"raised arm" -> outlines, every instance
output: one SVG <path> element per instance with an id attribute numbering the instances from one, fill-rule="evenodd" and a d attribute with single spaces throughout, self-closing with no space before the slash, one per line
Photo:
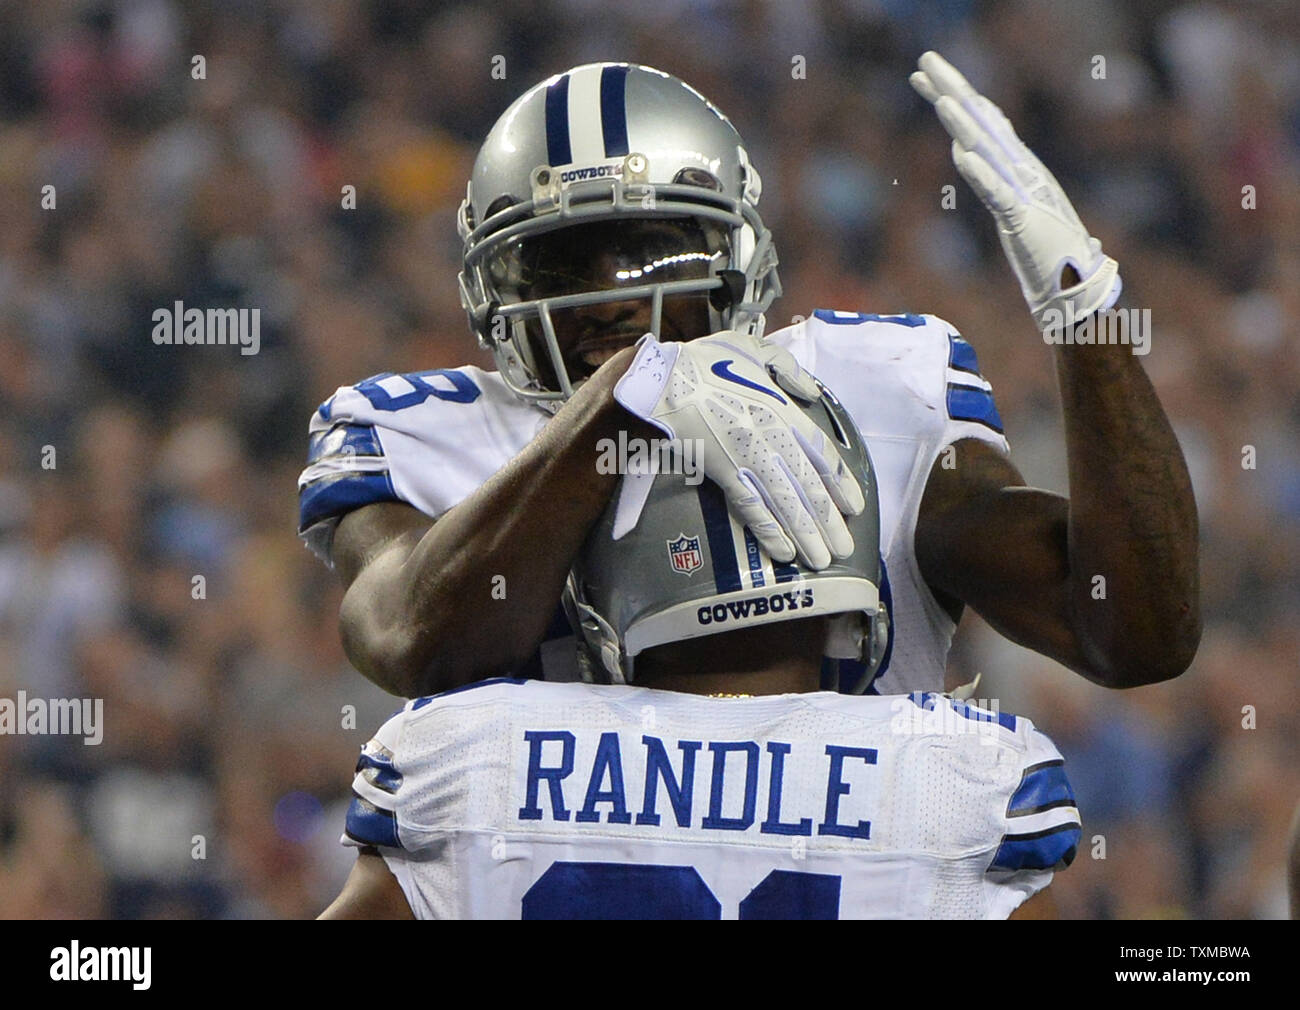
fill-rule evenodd
<path id="1" fill-rule="evenodd" d="M 916 545 L 919 568 L 932 588 L 972 606 L 1006 637 L 1056 659 L 1097 683 L 1122 688 L 1174 678 L 1189 666 L 1200 639 L 1197 512 L 1186 465 L 1171 426 L 1133 348 L 1126 344 L 1075 344 L 1073 331 L 1113 305 L 1120 291 L 1118 266 L 1087 232 L 1055 178 L 1016 136 L 1004 115 L 937 54 L 926 53 L 912 83 L 933 105 L 953 139 L 953 162 L 997 220 L 1000 239 L 1037 324 L 1052 344 L 1064 415 L 1070 498 L 1026 488 L 1016 468 L 990 448 L 973 442 L 958 443 L 956 466 L 931 472 L 918 521 Z"/>

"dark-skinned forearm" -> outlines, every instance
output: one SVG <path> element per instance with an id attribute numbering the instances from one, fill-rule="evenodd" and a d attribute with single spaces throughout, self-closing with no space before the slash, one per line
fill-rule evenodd
<path id="1" fill-rule="evenodd" d="M 395 566 L 382 562 L 348 591 L 360 591 L 360 617 L 348 622 L 349 653 L 369 677 L 389 690 L 408 696 L 432 693 L 508 671 L 527 659 L 539 644 L 554 614 L 573 558 L 618 486 L 618 475 L 597 472 L 598 443 L 626 429 L 631 436 L 650 437 L 658 432 L 626 412 L 612 397 L 612 388 L 635 354 L 629 347 L 610 360 L 576 394 L 530 444 L 472 494 L 439 518 L 414 545 L 398 546 Z"/>
<path id="2" fill-rule="evenodd" d="M 1080 646 L 1092 665 L 1117 687 L 1151 683 L 1179 675 L 1190 663 L 1199 642 L 1198 525 L 1192 487 L 1181 449 L 1147 374 L 1128 345 L 1063 345 L 1055 347 L 1058 380 L 1063 404 L 1070 490 L 1068 534 L 1071 610 Z M 1095 579 L 1104 576 L 1104 600 Z"/>

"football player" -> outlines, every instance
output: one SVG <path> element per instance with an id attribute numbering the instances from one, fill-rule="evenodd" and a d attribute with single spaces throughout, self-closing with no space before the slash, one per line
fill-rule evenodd
<path id="1" fill-rule="evenodd" d="M 744 557 L 708 502 L 711 494 L 659 474 L 629 520 L 618 501 L 607 507 L 580 552 L 566 589 L 588 669 L 603 685 L 497 679 L 408 703 L 361 751 L 344 841 L 361 849 L 353 875 L 324 918 L 1004 918 L 1072 860 L 1080 835 L 1079 813 L 1057 749 L 1027 721 L 935 695 L 856 697 L 820 691 L 824 655 L 856 661 L 871 676 L 888 650 L 874 478 L 859 434 L 828 393 L 805 408 L 865 492 L 862 506 L 849 521 L 853 550 L 819 570 L 774 562 L 761 547 Z M 762 578 L 735 589 L 732 572 L 745 559 Z"/>
<path id="2" fill-rule="evenodd" d="M 493 674 L 574 678 L 557 606 L 571 562 L 619 483 L 597 460 L 610 441 L 668 436 L 700 440 L 713 527 L 746 557 L 760 546 L 773 561 L 821 569 L 853 550 L 847 526 L 863 496 L 832 447 L 801 428 L 795 404 L 814 374 L 827 379 L 865 435 L 878 478 L 882 571 L 893 597 L 890 659 L 871 673 L 842 664 L 840 689 L 853 692 L 939 691 L 955 624 L 968 604 L 1005 636 L 1111 688 L 1151 684 L 1186 669 L 1199 642 L 1196 512 L 1184 458 L 1151 384 L 1129 346 L 1074 343 L 1068 338 L 1119 297 L 1118 267 L 1085 228 L 1052 175 L 1016 136 L 1000 111 L 937 54 L 926 53 L 912 79 L 952 136 L 955 165 L 993 214 L 1004 249 L 1040 329 L 1066 319 L 1066 339 L 1051 346 L 1062 398 L 1070 498 L 1027 487 L 1010 459 L 1000 417 L 971 345 L 948 322 L 930 315 L 826 311 L 764 336 L 765 314 L 780 291 L 774 242 L 757 211 L 762 182 L 730 120 L 684 82 L 648 67 L 608 62 L 577 67 L 532 88 L 504 111 L 480 150 L 458 221 L 465 248 L 460 292 L 473 328 L 499 365 L 379 375 L 337 391 L 312 417 L 309 464 L 300 481 L 300 531 L 347 585 L 339 624 L 348 655 L 359 670 L 394 694 L 413 698 Z M 727 578 L 753 589 L 766 575 L 740 563 Z M 1105 578 L 1105 599 L 1093 597 L 1097 576 Z"/>

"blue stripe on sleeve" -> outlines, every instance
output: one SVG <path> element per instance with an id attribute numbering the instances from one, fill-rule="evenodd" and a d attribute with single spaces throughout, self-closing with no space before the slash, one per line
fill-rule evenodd
<path id="1" fill-rule="evenodd" d="M 383 452 L 375 427 L 371 425 L 340 423 L 325 431 L 312 436 L 309 443 L 308 465 L 315 463 L 326 456 L 338 454 L 353 456 L 382 456 Z"/>
<path id="2" fill-rule="evenodd" d="M 386 792 L 395 793 L 402 783 L 402 776 L 393 765 L 392 758 L 370 753 L 363 750 L 360 755 L 355 770 L 359 774 L 363 774 L 367 781 Z"/>
<path id="3" fill-rule="evenodd" d="M 572 163 L 570 139 L 568 107 L 569 75 L 565 74 L 547 88 L 545 103 L 545 112 L 548 162 L 553 167 Z"/>
<path id="4" fill-rule="evenodd" d="M 711 481 L 703 481 L 697 488 L 717 590 L 721 593 L 736 591 L 742 588 L 738 563 L 732 539 L 731 528 L 724 496 L 720 487 Z"/>
<path id="5" fill-rule="evenodd" d="M 1025 770 L 1020 784 L 1010 801 L 1006 812 L 1008 817 L 1025 816 L 1056 807 L 1075 805 L 1075 797 L 1064 770 L 1062 761 L 1058 759 L 1033 766 Z"/>
<path id="6" fill-rule="evenodd" d="M 299 497 L 299 531 L 304 532 L 317 523 L 366 505 L 381 502 L 399 502 L 388 473 L 345 473 L 337 476 L 323 477 L 301 489 Z"/>
<path id="7" fill-rule="evenodd" d="M 949 383 L 947 387 L 947 407 L 949 415 L 952 419 L 980 423 L 1001 434 L 1005 432 L 991 393 L 983 388 Z"/>
<path id="8" fill-rule="evenodd" d="M 602 69 L 600 85 L 600 99 L 602 128 L 605 158 L 622 157 L 629 153 L 625 100 L 626 80 L 629 68 L 625 66 L 608 66 Z"/>
<path id="9" fill-rule="evenodd" d="M 1048 870 L 1060 865 L 1067 866 L 1073 861 L 1081 835 L 1081 825 L 1073 822 L 1043 831 L 1021 835 L 1005 835 L 989 869 L 1017 871 L 1027 869 Z"/>
<path id="10" fill-rule="evenodd" d="M 980 375 L 976 352 L 971 344 L 958 335 L 949 333 L 950 352 L 948 366 L 953 369 L 970 373 L 976 375 Z"/>
<path id="11" fill-rule="evenodd" d="M 354 793 L 346 817 L 345 832 L 349 838 L 364 845 L 371 845 L 398 848 L 402 847 L 398 838 L 395 812 L 382 810 Z"/>

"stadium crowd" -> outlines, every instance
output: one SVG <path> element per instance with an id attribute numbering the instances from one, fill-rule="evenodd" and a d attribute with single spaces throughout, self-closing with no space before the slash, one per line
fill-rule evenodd
<path id="1" fill-rule="evenodd" d="M 678 74 L 720 105 L 745 137 L 766 184 L 761 205 L 779 247 L 784 290 L 768 329 L 816 309 L 931 312 L 951 320 L 977 347 L 1019 465 L 1032 485 L 1067 490 L 1055 374 L 983 210 L 953 170 L 944 133 L 906 81 L 920 51 L 937 47 L 1005 110 L 1121 265 L 1127 305 L 1151 309 L 1154 333 L 1145 364 L 1183 442 L 1201 508 L 1204 636 L 1194 667 L 1174 683 L 1113 694 L 1005 641 L 967 614 L 949 666 L 950 686 L 984 673 L 977 695 L 1035 720 L 1062 748 L 1084 817 L 1084 848 L 1052 888 L 1061 915 L 1076 917 L 1283 917 L 1285 834 L 1300 788 L 1300 631 L 1300 287 L 1300 10 L 1286 3 L 806 1 L 663 0 L 655 4 L 498 0 L 490 4 L 57 0 L 0 6 L 0 598 L 0 697 L 103 698 L 103 743 L 90 747 L 74 736 L 0 736 L 0 917 L 302 917 L 316 914 L 337 891 L 353 856 L 337 844 L 357 749 L 398 704 L 351 669 L 338 643 L 336 582 L 293 536 L 308 414 L 336 388 L 377 372 L 491 363 L 474 345 L 455 293 L 460 250 L 453 219 L 477 144 L 506 104 L 540 78 L 579 62 L 626 58 Z M 174 304 L 261 309 L 261 350 L 153 344 L 151 313 Z"/>

